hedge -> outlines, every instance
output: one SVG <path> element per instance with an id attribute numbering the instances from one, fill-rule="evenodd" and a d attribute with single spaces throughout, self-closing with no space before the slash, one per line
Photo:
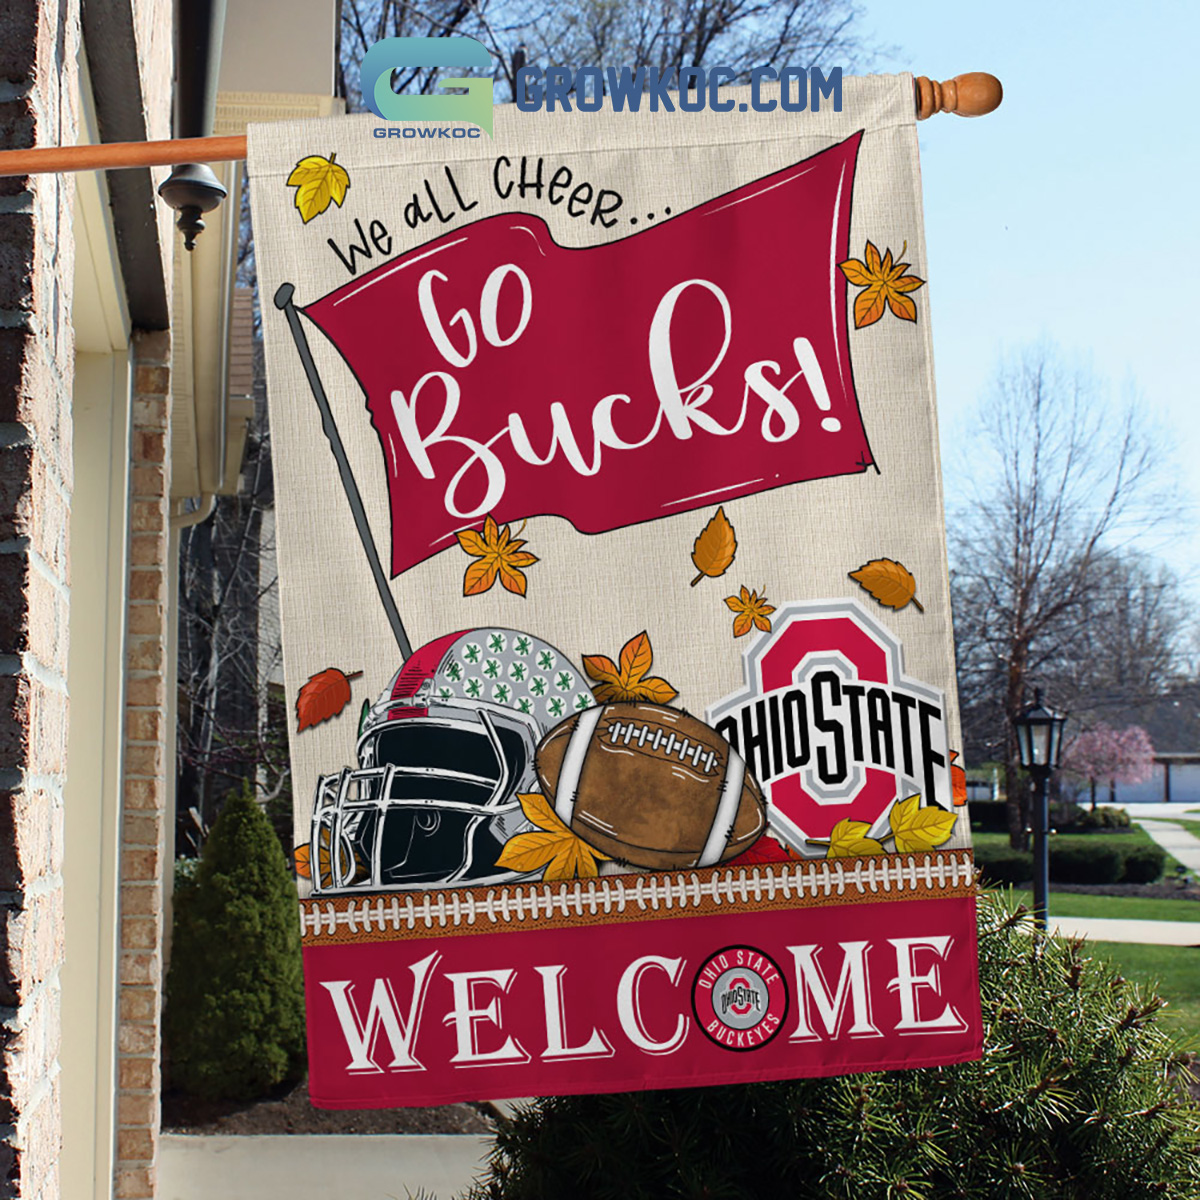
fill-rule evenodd
<path id="1" fill-rule="evenodd" d="M 1130 883 L 1155 883 L 1162 877 L 1166 859 L 1165 851 L 1155 845 L 1141 845 L 1129 848 L 1124 854 L 1124 870 L 1122 881 Z"/>
<path id="2" fill-rule="evenodd" d="M 1120 881 L 1123 872 L 1124 858 L 1121 847 L 1098 839 L 1094 842 L 1080 843 L 1051 844 L 1049 870 L 1051 881 L 1078 884 L 1111 884 Z"/>
<path id="3" fill-rule="evenodd" d="M 1050 848 L 1050 878 L 1051 882 L 1094 885 L 1118 883 L 1153 883 L 1162 876 L 1166 855 L 1158 846 L 1139 842 L 1132 843 L 1098 837 L 1053 839 Z M 975 861 L 981 870 L 984 882 L 995 884 L 1024 884 L 1033 878 L 1033 858 L 1031 852 L 1015 850 L 1007 846 L 979 845 L 974 850 Z"/>
<path id="4" fill-rule="evenodd" d="M 979 901 L 979 976 L 984 1035 L 981 1060 L 940 1067 L 667 1092 L 553 1097 L 529 1101 L 500 1123 L 484 1176 L 469 1193 L 470 1200 L 838 1200 L 1191 1200 L 1200 1196 L 1200 1112 L 1184 1091 L 1189 1061 L 1159 1017 L 1163 1002 L 1153 991 L 1130 983 L 1078 941 L 1040 936 L 1011 911 L 1012 901 L 986 892 Z"/>
<path id="5" fill-rule="evenodd" d="M 974 848 L 975 863 L 980 867 L 984 883 L 1002 885 L 1008 884 L 1019 885 L 1029 881 L 1033 874 L 1032 855 L 1028 852 L 1016 850 L 1006 846 L 997 847 L 980 845 Z"/>

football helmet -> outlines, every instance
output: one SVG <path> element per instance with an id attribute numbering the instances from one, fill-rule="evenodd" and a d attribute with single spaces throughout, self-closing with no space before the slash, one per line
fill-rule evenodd
<path id="1" fill-rule="evenodd" d="M 310 829 L 313 895 L 506 882 L 524 877 L 496 865 L 505 840 L 529 826 L 518 800 L 518 792 L 539 790 L 534 766 L 537 745 L 548 730 L 594 703 L 585 677 L 563 653 L 539 638 L 512 629 L 486 628 L 448 634 L 421 647 L 401 666 L 375 705 L 364 703 L 357 741 L 357 766 L 319 777 Z"/>

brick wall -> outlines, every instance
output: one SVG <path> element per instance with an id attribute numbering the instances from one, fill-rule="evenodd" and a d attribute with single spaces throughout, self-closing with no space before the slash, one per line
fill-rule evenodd
<path id="1" fill-rule="evenodd" d="M 0 1195 L 39 1200 L 57 1198 L 61 1128 L 58 1087 L 59 973 L 63 950 L 62 885 L 62 821 L 68 709 L 66 681 L 69 575 L 67 535 L 72 475 L 70 400 L 74 351 L 69 315 L 73 272 L 71 223 L 74 183 L 46 174 L 35 178 L 0 179 Z M 7 0 L 0 4 L 0 148 L 76 141 L 78 0 Z"/>
<path id="2" fill-rule="evenodd" d="M 141 333 L 133 341 L 134 383 L 130 508 L 131 538 L 125 661 L 126 695 L 121 859 L 118 1042 L 118 1099 L 115 1195 L 122 1200 L 154 1197 L 159 1123 L 163 916 L 167 822 L 166 751 L 167 555 L 169 536 L 169 334 Z"/>

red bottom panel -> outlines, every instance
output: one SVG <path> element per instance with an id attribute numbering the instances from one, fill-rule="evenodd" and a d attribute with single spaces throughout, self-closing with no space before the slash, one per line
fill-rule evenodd
<path id="1" fill-rule="evenodd" d="M 304 949 L 311 1100 L 320 1108 L 363 1108 L 427 1105 L 474 1099 L 686 1087 L 940 1065 L 980 1057 L 981 1043 L 974 899 L 954 897 L 648 921 L 405 939 L 309 945 Z"/>

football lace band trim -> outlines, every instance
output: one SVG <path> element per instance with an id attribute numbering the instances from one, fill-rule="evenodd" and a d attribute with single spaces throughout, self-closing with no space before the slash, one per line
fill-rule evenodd
<path id="1" fill-rule="evenodd" d="M 533 883 L 494 887 L 364 894 L 360 897 L 308 898 L 300 901 L 301 932 L 305 945 L 355 941 L 385 941 L 399 934 L 407 938 L 495 932 L 497 928 L 588 925 L 599 919 L 617 923 L 726 912 L 975 896 L 975 870 L 970 849 L 913 854 L 766 864 L 758 866 L 602 877 L 553 884 Z"/>
<path id="2" fill-rule="evenodd" d="M 737 752 L 730 749 L 723 787 L 715 817 L 697 865 L 701 867 L 713 866 L 720 861 L 732 836 L 740 805 L 745 777 L 745 762 Z"/>
<path id="3" fill-rule="evenodd" d="M 569 827 L 573 816 L 581 773 L 591 740 L 604 709 L 599 706 L 584 711 L 577 720 L 575 729 L 571 733 L 561 766 L 555 788 L 555 813 Z"/>

